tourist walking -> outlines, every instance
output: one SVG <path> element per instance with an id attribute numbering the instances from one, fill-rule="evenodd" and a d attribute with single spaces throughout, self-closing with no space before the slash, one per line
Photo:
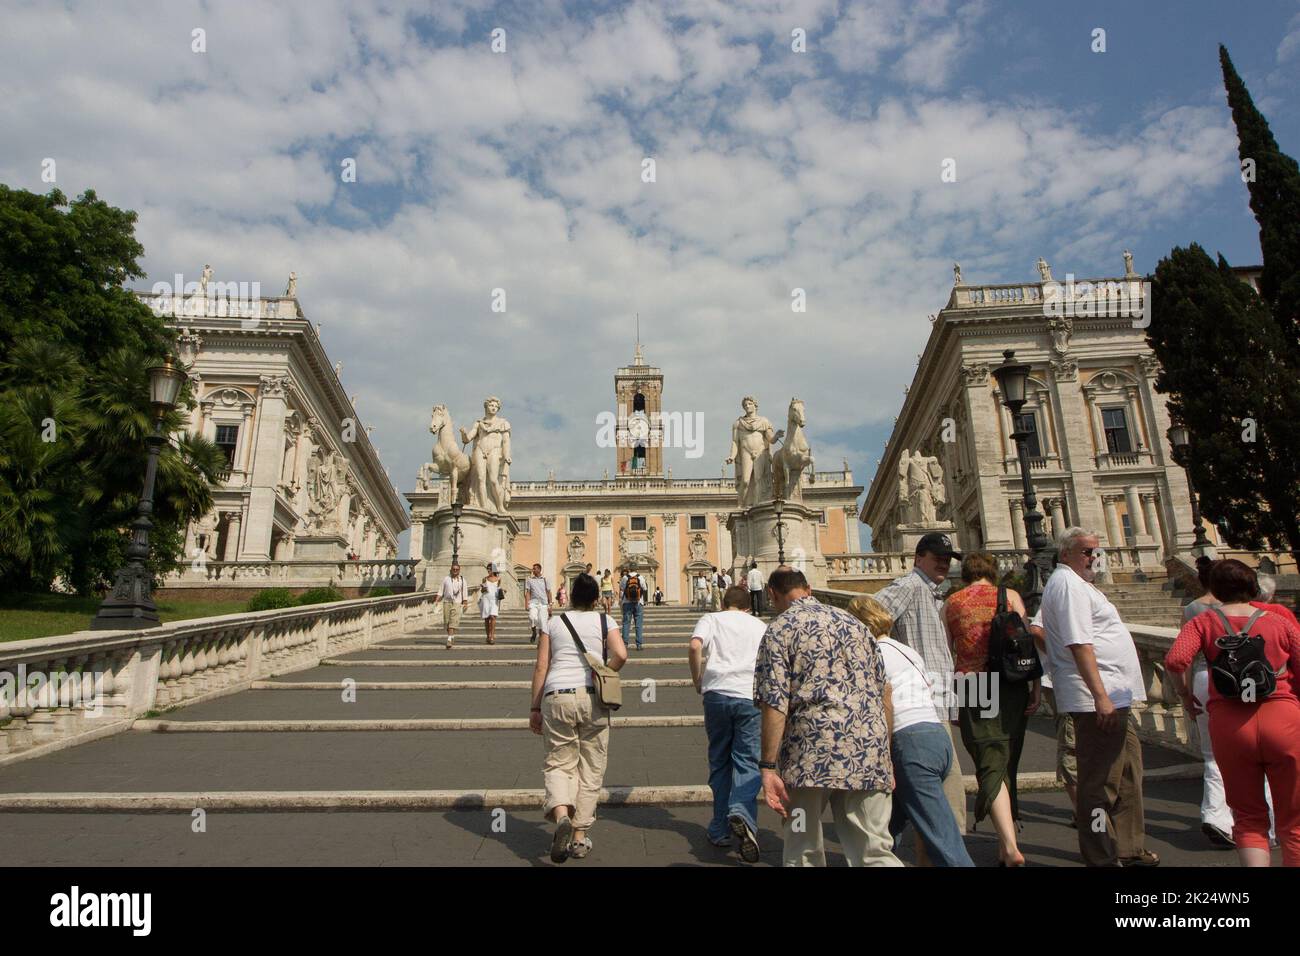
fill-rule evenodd
<path id="1" fill-rule="evenodd" d="M 894 780 L 890 754 L 889 687 L 878 647 L 865 627 L 846 611 L 818 603 L 802 571 L 776 569 L 768 580 L 776 616 L 766 629 L 757 657 L 754 693 L 762 714 L 760 771 L 767 804 L 783 818 L 783 863 L 787 866 L 825 866 L 821 816 L 829 802 L 840 843 L 849 866 L 902 866 L 891 848 L 890 824 Z"/>
<path id="2" fill-rule="evenodd" d="M 1046 651 L 1045 632 L 1042 626 L 1042 611 L 1041 606 L 1028 622 L 1028 629 L 1033 637 L 1043 669 L 1043 675 L 1040 681 L 1040 703 L 1044 705 L 1053 713 L 1056 738 L 1056 782 L 1064 787 L 1071 804 L 1070 826 L 1074 827 L 1077 810 L 1077 764 L 1075 735 L 1072 715 L 1058 707 L 1055 697 L 1049 658 Z M 1057 560 L 1053 555 L 1053 570 Z"/>
<path id="3" fill-rule="evenodd" d="M 484 578 L 479 590 L 478 607 L 483 620 L 486 636 L 486 644 L 491 645 L 495 644 L 495 627 L 501 603 L 505 593 L 501 586 L 501 579 L 494 565 L 489 565 L 489 574 Z"/>
<path id="4" fill-rule="evenodd" d="M 1022 622 L 1027 615 L 1023 601 L 1016 591 L 998 587 L 996 559 L 985 551 L 965 555 L 960 576 L 967 586 L 949 597 L 942 608 L 951 646 L 956 685 L 964 689 L 958 700 L 958 722 L 964 746 L 974 762 L 978 786 L 975 813 L 976 823 L 991 815 L 999 843 L 998 862 L 1009 867 L 1025 865 L 1015 836 L 1018 814 L 1017 774 L 1029 717 L 1039 706 L 1038 680 L 1013 682 L 1003 679 L 996 662 L 989 661 L 990 633 L 1001 599 L 1005 609 L 1019 614 Z M 984 701 L 976 691 L 978 681 L 987 681 L 989 693 Z"/>
<path id="5" fill-rule="evenodd" d="M 974 867 L 942 787 L 954 758 L 945 712 L 936 704 L 934 687 L 917 652 L 889 637 L 893 621 L 887 610 L 871 597 L 863 596 L 852 600 L 847 609 L 875 636 L 891 691 L 891 751 L 896 787 L 893 795 L 890 827 L 896 853 L 901 835 L 909 821 L 925 846 L 930 860 L 940 867 Z"/>
<path id="6" fill-rule="evenodd" d="M 1216 674 L 1208 690 L 1209 732 L 1233 819 L 1232 834 L 1242 866 L 1269 866 L 1269 810 L 1265 786 L 1271 790 L 1276 828 L 1285 866 L 1300 866 L 1300 699 L 1296 695 L 1293 676 L 1300 668 L 1300 628 L 1284 616 L 1251 605 L 1259 593 L 1255 572 L 1239 560 L 1214 561 L 1209 570 L 1209 590 L 1222 604 L 1213 605 L 1184 625 L 1165 659 L 1166 669 L 1172 674 L 1184 675 L 1198 653 L 1207 657 Z M 1223 645 L 1240 633 L 1249 634 L 1261 657 L 1252 669 L 1231 666 Z M 1187 711 L 1194 714 L 1201 708 L 1182 679 L 1177 685 Z M 1233 694 L 1224 691 L 1235 681 Z"/>
<path id="7" fill-rule="evenodd" d="M 536 562 L 532 567 L 532 575 L 526 580 L 525 588 L 531 632 L 530 643 L 535 643 L 542 631 L 546 628 L 550 615 L 551 593 L 548 581 L 542 574 L 542 565 Z"/>
<path id="8" fill-rule="evenodd" d="M 1146 849 L 1143 804 L 1143 761 L 1131 704 L 1147 699 L 1136 648 L 1115 607 L 1092 582 L 1092 565 L 1100 543 L 1097 535 L 1080 527 L 1067 528 L 1058 541 L 1058 566 L 1048 579 L 1042 598 L 1043 623 L 1057 706 L 1073 715 L 1078 773 L 1076 824 L 1081 855 L 1086 866 L 1157 866 L 1159 855 Z"/>
<path id="9" fill-rule="evenodd" d="M 702 571 L 697 573 L 694 579 L 694 585 L 695 607 L 701 610 L 705 610 L 709 609 L 710 603 L 710 585 L 707 577 Z"/>
<path id="10" fill-rule="evenodd" d="M 723 595 L 723 610 L 702 616 L 696 625 L 689 645 L 689 661 L 694 688 L 702 695 L 708 748 L 709 784 L 713 794 L 713 816 L 706 833 L 713 845 L 726 846 L 733 835 L 742 860 L 752 864 L 759 860 L 757 833 L 757 798 L 760 787 L 759 756 L 761 718 L 754 701 L 754 674 L 759 645 L 767 627 L 750 613 L 746 588 L 732 588 Z"/>
<path id="11" fill-rule="evenodd" d="M 916 545 L 912 571 L 892 582 L 873 596 L 895 620 L 890 636 L 919 653 L 937 686 L 948 720 L 956 722 L 958 715 L 953 688 L 952 656 L 943 620 L 940 588 L 946 579 L 953 559 L 961 559 L 962 555 L 954 550 L 949 535 L 934 532 L 923 535 Z M 966 794 L 960 767 L 953 744 L 953 760 L 944 781 L 944 790 L 959 828 L 964 833 L 966 829 Z M 917 856 L 920 866 L 926 863 L 924 843 L 917 839 Z M 951 740 L 953 727 L 950 722 L 947 726 Z"/>
<path id="12" fill-rule="evenodd" d="M 762 573 L 758 569 L 757 562 L 752 562 L 746 578 L 751 605 L 751 610 L 755 617 L 761 616 L 763 609 L 763 598 L 764 582 Z"/>
<path id="13" fill-rule="evenodd" d="M 1205 656 L 1197 653 L 1186 676 L 1196 706 L 1187 709 L 1187 714 L 1194 717 L 1199 747 L 1203 756 L 1202 793 L 1200 812 L 1202 832 L 1213 846 L 1222 849 L 1232 849 L 1235 845 L 1232 838 L 1233 816 L 1227 802 L 1221 773 L 1214 755 L 1210 733 L 1207 707 L 1209 699 L 1209 676 Z M 1209 575 L 1212 560 L 1202 554 L 1196 561 L 1197 576 L 1203 593 L 1183 607 L 1182 620 L 1184 625 L 1211 608 L 1222 603 L 1210 590 Z"/>
<path id="14" fill-rule="evenodd" d="M 555 605 L 560 608 L 564 608 L 568 606 L 568 590 L 563 580 L 561 580 L 555 593 Z"/>
<path id="15" fill-rule="evenodd" d="M 622 632 L 625 636 L 629 634 L 629 621 L 635 624 L 635 646 L 638 651 L 643 650 L 643 623 L 646 592 L 644 583 L 636 570 L 628 569 L 620 587 L 620 598 L 622 614 Z"/>
<path id="16" fill-rule="evenodd" d="M 444 577 L 434 603 L 442 603 L 443 620 L 446 632 L 446 649 L 453 649 L 455 636 L 459 627 L 462 612 L 468 605 L 467 583 L 462 576 L 459 564 L 453 564 L 448 575 Z"/>
<path id="17" fill-rule="evenodd" d="M 610 711 L 601 704 L 594 690 L 591 670 L 583 655 L 591 654 L 617 672 L 627 661 L 627 652 L 615 621 L 597 608 L 599 585 L 595 578 L 583 573 L 573 582 L 573 609 L 551 617 L 539 641 L 532 686 L 530 729 L 544 738 L 544 816 L 556 824 L 550 851 L 551 860 L 560 864 L 570 857 L 584 859 L 593 847 L 588 833 L 594 823 L 597 802 L 607 764 Z"/>
<path id="18" fill-rule="evenodd" d="M 603 609 L 607 614 L 611 612 L 614 599 L 614 581 L 610 569 L 605 569 L 600 582 Z"/>

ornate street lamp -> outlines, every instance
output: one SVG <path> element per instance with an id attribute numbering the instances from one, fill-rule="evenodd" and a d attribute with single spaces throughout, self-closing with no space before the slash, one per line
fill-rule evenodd
<path id="1" fill-rule="evenodd" d="M 777 497 L 774 501 L 774 506 L 776 518 L 776 524 L 773 531 L 778 541 L 778 561 L 779 565 L 785 565 L 784 544 L 784 524 L 782 520 L 784 504 L 783 498 Z"/>
<path id="2" fill-rule="evenodd" d="M 457 501 L 451 505 L 454 521 L 452 538 L 453 546 L 452 565 L 459 564 L 458 549 L 460 537 L 459 526 L 459 520 L 463 510 L 463 506 L 461 502 Z"/>
<path id="3" fill-rule="evenodd" d="M 156 626 L 160 623 L 152 594 L 152 579 L 145 563 L 149 555 L 149 538 L 152 527 L 153 496 L 159 455 L 166 438 L 162 430 L 165 416 L 175 405 L 187 377 L 185 372 L 168 356 L 163 365 L 149 369 L 150 383 L 150 397 L 154 418 L 154 431 L 147 439 L 148 457 L 144 486 L 132 527 L 131 541 L 126 552 L 126 563 L 118 570 L 112 590 L 102 603 L 89 628 L 95 630 L 142 629 Z"/>
<path id="4" fill-rule="evenodd" d="M 1211 545 L 1206 534 L 1199 507 L 1199 499 L 1195 491 L 1191 473 L 1186 463 L 1189 455 L 1190 433 L 1186 426 L 1178 423 L 1169 428 L 1168 436 L 1171 444 L 1182 460 L 1181 464 L 1185 471 L 1188 485 L 1194 528 L 1193 552 L 1199 556 L 1207 553 Z"/>
<path id="5" fill-rule="evenodd" d="M 993 371 L 998 383 L 1004 405 L 1011 412 L 1014 430 L 1011 436 L 1016 444 L 1024 497 L 1024 518 L 1030 555 L 1025 567 L 1026 577 L 1025 605 L 1031 616 L 1037 609 L 1044 584 L 1052 569 L 1051 543 L 1043 530 L 1044 517 L 1038 509 L 1030 475 L 1030 466 L 1027 442 L 1030 433 L 1021 427 L 1020 414 L 1026 400 L 1026 387 L 1030 369 L 1030 365 L 1016 363 L 1014 350 L 1004 350 L 1004 363 Z"/>

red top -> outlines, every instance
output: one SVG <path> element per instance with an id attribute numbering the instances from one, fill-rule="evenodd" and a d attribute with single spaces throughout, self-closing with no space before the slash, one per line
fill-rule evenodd
<path id="1" fill-rule="evenodd" d="M 1293 687 L 1300 669 L 1300 627 L 1285 617 L 1266 609 L 1266 613 L 1259 618 L 1251 628 L 1251 634 L 1263 638 L 1265 656 L 1275 670 L 1285 666 L 1285 672 L 1278 677 L 1276 690 L 1267 700 L 1286 699 L 1300 703 Z M 1220 651 L 1213 642 L 1224 635 L 1223 623 L 1213 611 L 1205 611 L 1183 625 L 1165 659 L 1165 666 L 1170 672 L 1181 673 L 1189 667 L 1197 654 L 1204 652 L 1207 661 L 1212 661 Z M 1241 629 L 1249 619 L 1247 615 L 1225 614 L 1234 629 Z M 1209 686 L 1209 708 L 1222 698 L 1211 679 Z"/>
<path id="2" fill-rule="evenodd" d="M 954 672 L 962 673 L 979 673 L 986 668 L 991 624 L 996 612 L 998 587 L 983 581 L 977 581 L 950 596 L 944 606 L 944 616 L 952 648 Z"/>

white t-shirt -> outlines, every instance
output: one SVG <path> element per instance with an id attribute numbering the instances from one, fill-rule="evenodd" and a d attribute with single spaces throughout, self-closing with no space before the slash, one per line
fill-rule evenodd
<path id="1" fill-rule="evenodd" d="M 731 587 L 732 583 L 732 577 L 728 574 L 723 574 L 723 588 L 724 590 Z"/>
<path id="2" fill-rule="evenodd" d="M 1060 564 L 1049 578 L 1043 594 L 1042 614 L 1057 706 L 1061 712 L 1095 712 L 1095 703 L 1077 668 L 1070 646 L 1087 644 L 1093 647 L 1099 674 L 1108 697 L 1116 708 L 1129 707 L 1134 701 L 1146 701 L 1146 696 L 1136 647 L 1116 608 L 1100 590 L 1087 582 L 1068 566 Z"/>
<path id="3" fill-rule="evenodd" d="M 535 603 L 546 604 L 548 595 L 548 584 L 545 576 L 537 577 L 530 576 L 526 581 L 526 587 L 529 603 Z"/>
<path id="4" fill-rule="evenodd" d="M 701 682 L 701 693 L 716 692 L 725 696 L 752 700 L 754 696 L 754 671 L 759 647 L 766 629 L 764 622 L 743 611 L 731 609 L 704 615 L 697 623 L 692 638 L 701 640 L 704 658 L 704 665 Z"/>
<path id="5" fill-rule="evenodd" d="M 449 575 L 443 578 L 440 594 L 442 599 L 457 601 L 457 602 L 465 600 L 466 592 L 466 584 L 463 576 L 454 579 Z"/>
<path id="6" fill-rule="evenodd" d="M 755 568 L 748 572 L 747 579 L 747 586 L 750 591 L 761 591 L 763 588 L 763 577 L 759 569 Z"/>
<path id="7" fill-rule="evenodd" d="M 942 723 L 943 719 L 935 705 L 935 696 L 933 684 L 926 672 L 923 659 L 915 650 L 890 638 L 876 638 L 891 689 L 893 712 L 893 729 L 895 733 L 904 728 L 921 723 Z"/>
<path id="8" fill-rule="evenodd" d="M 580 656 L 572 636 L 559 614 L 550 618 L 547 627 L 550 643 L 550 662 L 543 690 L 544 694 L 555 690 L 591 686 L 590 671 L 584 659 Z M 600 617 L 605 616 L 607 631 L 611 634 L 617 630 L 618 624 L 613 618 L 594 611 L 567 611 L 566 615 L 572 623 L 585 648 L 598 659 L 602 658 Z"/>

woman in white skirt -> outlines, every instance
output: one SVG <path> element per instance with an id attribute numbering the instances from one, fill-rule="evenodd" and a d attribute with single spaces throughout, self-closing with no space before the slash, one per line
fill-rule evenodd
<path id="1" fill-rule="evenodd" d="M 586 833 L 594 823 L 597 799 L 606 769 L 610 714 L 594 693 L 590 668 L 578 648 L 606 662 L 616 672 L 627 662 L 627 652 L 616 621 L 597 608 L 601 590 L 596 578 L 583 573 L 573 582 L 571 609 L 551 617 L 538 642 L 538 655 L 532 680 L 531 731 L 544 737 L 545 752 L 543 765 L 545 796 L 544 814 L 556 824 L 551 847 L 551 860 L 560 864 L 570 857 L 585 858 L 593 846 Z"/>
<path id="2" fill-rule="evenodd" d="M 494 566 L 490 566 L 489 573 L 484 579 L 480 589 L 478 604 L 485 628 L 487 638 L 486 643 L 490 645 L 495 644 L 495 628 L 497 617 L 499 613 L 500 576 Z"/>

